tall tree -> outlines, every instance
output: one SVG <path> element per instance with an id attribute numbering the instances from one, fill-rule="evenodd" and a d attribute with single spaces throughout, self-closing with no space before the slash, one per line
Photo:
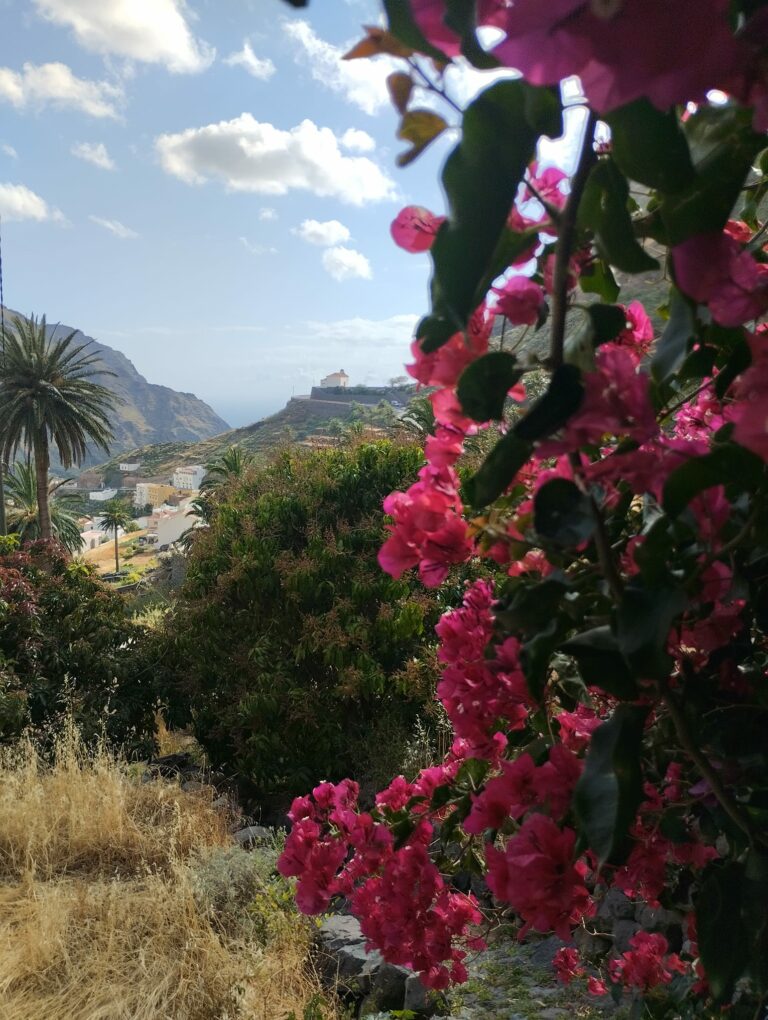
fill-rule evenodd
<path id="1" fill-rule="evenodd" d="M 16 315 L 3 334 L 4 357 L 0 370 L 0 458 L 11 459 L 18 448 L 23 445 L 34 458 L 36 478 L 40 534 L 43 539 L 52 537 L 48 482 L 51 446 L 55 445 L 64 468 L 81 464 L 86 455 L 88 444 L 92 443 L 108 452 L 108 441 L 113 437 L 108 421 L 116 399 L 112 392 L 93 380 L 97 375 L 113 375 L 102 367 L 98 355 L 89 349 L 91 343 L 76 343 L 74 331 L 63 338 L 48 337 L 45 317 L 24 319 Z"/>
<path id="2" fill-rule="evenodd" d="M 115 566 L 116 573 L 120 570 L 119 557 L 119 545 L 118 540 L 120 528 L 125 530 L 132 520 L 132 516 L 126 503 L 118 499 L 113 499 L 106 502 L 100 516 L 99 529 L 108 534 L 113 532 L 114 538 Z"/>
<path id="3" fill-rule="evenodd" d="M 6 479 L 5 490 L 9 503 L 7 514 L 7 525 L 10 533 L 19 535 L 21 542 L 37 540 L 41 537 L 36 471 L 29 463 L 17 462 L 9 472 Z M 77 511 L 78 496 L 60 491 L 66 480 L 49 482 L 49 503 L 52 535 L 72 554 L 79 553 L 83 547 Z"/>

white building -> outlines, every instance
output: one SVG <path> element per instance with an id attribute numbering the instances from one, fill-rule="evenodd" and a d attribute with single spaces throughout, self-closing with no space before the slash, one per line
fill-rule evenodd
<path id="1" fill-rule="evenodd" d="M 175 488 L 182 490 L 195 491 L 199 490 L 207 472 L 206 468 L 201 465 L 190 465 L 176 468 L 173 475 L 172 483 Z"/>
<path id="2" fill-rule="evenodd" d="M 155 511 L 148 519 L 148 534 L 156 538 L 158 547 L 169 546 L 178 541 L 185 532 L 200 522 L 197 515 L 189 512 L 190 500 L 184 500 L 178 508 L 163 507 Z"/>
<path id="3" fill-rule="evenodd" d="M 133 463 L 119 463 L 119 469 L 121 473 L 131 474 L 139 470 L 141 466 L 141 462 L 137 462 Z"/>
<path id="4" fill-rule="evenodd" d="M 116 497 L 119 494 L 117 489 L 112 488 L 110 489 L 104 489 L 89 492 L 89 499 L 92 501 L 101 502 L 105 502 Z"/>
<path id="5" fill-rule="evenodd" d="M 348 387 L 349 377 L 345 371 L 342 369 L 337 372 L 332 373 L 322 379 L 320 383 L 320 388 L 334 388 L 339 387 L 344 388 Z"/>
<path id="6" fill-rule="evenodd" d="M 108 536 L 103 532 L 95 528 L 89 528 L 81 532 L 81 539 L 84 550 L 91 550 L 95 549 L 108 540 Z"/>

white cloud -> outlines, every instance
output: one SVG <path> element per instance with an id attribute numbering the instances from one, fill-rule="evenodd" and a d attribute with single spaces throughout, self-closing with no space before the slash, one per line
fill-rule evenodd
<path id="1" fill-rule="evenodd" d="M 273 254 L 277 252 L 276 248 L 251 242 L 248 238 L 241 236 L 239 239 L 248 252 L 254 255 Z"/>
<path id="2" fill-rule="evenodd" d="M 258 213 L 258 219 L 262 221 L 273 221 L 278 219 L 277 211 L 271 207 L 262 207 Z"/>
<path id="3" fill-rule="evenodd" d="M 40 196 L 24 185 L 7 183 L 1 183 L 0 188 L 0 215 L 7 220 L 34 220 L 40 222 L 48 220 L 60 223 L 66 223 L 64 216 L 59 210 L 52 207 Z"/>
<path id="4" fill-rule="evenodd" d="M 38 13 L 49 21 L 71 28 L 80 45 L 88 50 L 102 54 L 110 54 L 142 62 L 162 64 L 174 73 L 192 73 L 204 70 L 212 63 L 216 51 L 195 37 L 190 27 L 191 16 L 184 0 L 33 0 Z"/>
<path id="5" fill-rule="evenodd" d="M 341 246 L 336 246 L 328 249 L 323 253 L 322 263 L 327 272 L 337 281 L 342 281 L 355 278 L 372 280 L 372 271 L 370 263 L 366 256 L 356 250 Z"/>
<path id="6" fill-rule="evenodd" d="M 48 105 L 77 109 L 95 118 L 118 118 L 117 106 L 123 99 L 122 89 L 114 84 L 77 78 L 68 66 L 59 62 L 36 65 L 26 62 L 21 73 L 6 67 L 0 67 L 0 99 L 10 103 L 18 109 L 23 109 L 28 106 L 41 107 Z"/>
<path id="7" fill-rule="evenodd" d="M 113 170 L 116 168 L 113 160 L 103 143 L 78 143 L 72 146 L 71 151 L 72 155 L 97 167 L 106 170 Z"/>
<path id="8" fill-rule="evenodd" d="M 322 197 L 332 197 L 356 205 L 394 198 L 395 185 L 376 163 L 365 157 L 345 155 L 340 151 L 338 137 L 328 128 L 322 128 L 307 119 L 291 130 L 282 130 L 269 123 L 259 122 L 248 112 L 235 119 L 158 137 L 154 143 L 164 170 L 189 184 L 201 184 L 212 179 L 222 181 L 229 190 L 282 196 L 292 190 L 305 190 Z"/>
<path id="9" fill-rule="evenodd" d="M 350 151 L 367 152 L 375 151 L 376 143 L 372 136 L 363 130 L 352 128 L 348 128 L 340 138 L 341 145 Z"/>
<path id="10" fill-rule="evenodd" d="M 368 59 L 343 61 L 342 57 L 349 47 L 336 46 L 320 38 L 306 20 L 297 20 L 284 22 L 284 31 L 295 44 L 294 55 L 296 61 L 308 67 L 313 79 L 320 84 L 333 91 L 371 116 L 390 103 L 386 85 L 386 77 L 402 63 L 386 56 L 380 56 L 372 60 Z"/>
<path id="11" fill-rule="evenodd" d="M 333 246 L 349 240 L 351 236 L 349 229 L 343 224 L 337 220 L 331 220 L 322 222 L 312 219 L 305 219 L 298 228 L 294 228 L 292 232 L 308 243 L 324 247 Z"/>
<path id="12" fill-rule="evenodd" d="M 94 223 L 108 231 L 121 240 L 126 240 L 135 239 L 139 237 L 138 233 L 116 220 L 102 218 L 90 214 L 89 219 Z"/>
<path id="13" fill-rule="evenodd" d="M 224 60 L 225 64 L 232 67 L 241 66 L 253 77 L 259 80 L 267 80 L 273 76 L 276 71 L 275 65 L 271 59 L 257 57 L 248 40 L 245 40 L 242 50 L 232 54 Z"/>
<path id="14" fill-rule="evenodd" d="M 16 149 L 10 144 L 4 143 L 1 147 L 4 154 L 10 158 L 18 159 L 18 153 Z"/>
<path id="15" fill-rule="evenodd" d="M 307 335 L 315 335 L 324 342 L 342 345 L 352 345 L 355 349 L 364 351 L 367 356 L 384 347 L 394 347 L 407 355 L 409 345 L 419 320 L 418 314 L 398 314 L 382 320 L 369 319 L 360 317 L 331 321 L 320 321 L 312 320 L 300 324 L 300 328 L 295 331 L 297 337 L 306 339 Z M 316 343 L 313 350 L 317 350 Z"/>

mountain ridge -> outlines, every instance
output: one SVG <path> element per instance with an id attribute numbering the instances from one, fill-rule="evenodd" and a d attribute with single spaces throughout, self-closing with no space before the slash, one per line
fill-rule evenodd
<path id="1" fill-rule="evenodd" d="M 86 334 L 83 330 L 60 323 L 54 324 L 46 322 L 47 335 L 61 337 L 74 333 L 77 342 L 89 344 L 91 350 L 97 353 L 106 371 L 115 372 L 114 376 L 106 375 L 99 381 L 118 396 L 119 401 L 111 422 L 114 438 L 110 445 L 110 454 L 118 454 L 138 447 L 169 442 L 199 442 L 230 430 L 230 425 L 207 404 L 193 393 L 175 390 L 169 386 L 149 382 L 124 353 Z M 103 450 L 89 449 L 88 455 L 82 466 L 87 467 L 104 460 Z M 25 320 L 29 317 L 6 307 L 5 312 L 6 328 L 15 315 Z"/>

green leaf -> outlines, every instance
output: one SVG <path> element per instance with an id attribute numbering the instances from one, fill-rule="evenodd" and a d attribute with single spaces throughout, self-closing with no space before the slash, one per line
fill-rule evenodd
<path id="1" fill-rule="evenodd" d="M 551 619 L 545 628 L 539 629 L 531 639 L 523 644 L 521 651 L 521 662 L 529 691 L 533 699 L 537 702 L 541 700 L 549 673 L 549 664 L 554 653 L 558 646 L 560 638 L 560 629 L 557 619 Z"/>
<path id="2" fill-rule="evenodd" d="M 460 377 L 457 389 L 458 398 L 465 413 L 476 421 L 485 422 L 494 419 L 501 419 L 508 391 L 522 377 L 522 370 L 518 368 L 516 358 L 510 353 L 503 351 L 492 351 L 472 362 Z"/>
<path id="3" fill-rule="evenodd" d="M 561 646 L 561 650 L 574 658 L 577 662 L 582 680 L 586 686 L 595 686 L 621 699 L 631 700 L 637 697 L 638 691 L 634 676 L 622 654 L 616 637 L 607 624 L 585 632 L 570 639 Z"/>
<path id="4" fill-rule="evenodd" d="M 413 17 L 409 0 L 382 0 L 387 20 L 389 31 L 405 44 L 418 52 L 430 57 L 440 63 L 445 64 L 450 62 L 450 58 L 430 43 L 423 34 Z"/>
<path id="5" fill-rule="evenodd" d="M 596 523 L 590 499 L 574 482 L 564 478 L 554 478 L 540 487 L 534 498 L 534 527 L 540 537 L 562 546 L 577 546 L 589 539 L 594 532 Z"/>
<path id="6" fill-rule="evenodd" d="M 666 512 L 673 517 L 679 515 L 691 501 L 702 492 L 717 485 L 733 485 L 741 492 L 753 492 L 764 479 L 764 463 L 761 458 L 745 448 L 731 442 L 713 448 L 710 453 L 689 459 L 668 477 L 663 489 L 662 504 Z"/>
<path id="7" fill-rule="evenodd" d="M 620 650 L 635 675 L 648 679 L 667 677 L 672 660 L 666 650 L 669 632 L 674 621 L 683 611 L 687 603 L 684 592 L 679 588 L 658 586 L 647 588 L 641 579 L 635 579 L 625 586 L 623 597 L 617 611 L 617 637 Z"/>
<path id="8" fill-rule="evenodd" d="M 613 340 L 626 328 L 627 322 L 626 312 L 619 305 L 596 303 L 589 305 L 586 311 L 591 323 L 594 347 Z"/>
<path id="9" fill-rule="evenodd" d="M 547 627 L 557 613 L 564 596 L 570 586 L 562 575 L 552 574 L 542 581 L 516 584 L 510 599 L 502 600 L 497 609 L 495 615 L 502 625 L 511 631 L 536 632 Z"/>
<path id="10" fill-rule="evenodd" d="M 658 268 L 658 262 L 644 251 L 635 236 L 628 207 L 629 195 L 628 182 L 611 159 L 601 159 L 593 168 L 588 179 L 578 214 L 579 224 L 594 231 L 596 245 L 602 257 L 612 265 L 625 272 L 636 273 Z"/>
<path id="11" fill-rule="evenodd" d="M 768 992 L 768 854 L 763 850 L 752 848 L 749 852 L 745 861 L 743 911 L 743 928 L 751 933 L 750 944 L 750 972 L 759 994 L 764 995 Z"/>
<path id="12" fill-rule="evenodd" d="M 718 231 L 724 227 L 740 194 L 755 155 L 764 147 L 765 138 L 752 130 L 750 110 L 733 105 L 721 106 L 702 106 L 689 118 L 684 126 L 696 174 L 692 183 L 683 190 L 665 196 L 659 206 L 668 244 L 675 246 L 694 234 Z"/>
<path id="13" fill-rule="evenodd" d="M 690 185 L 695 177 L 687 140 L 679 125 L 674 111 L 662 112 L 647 99 L 641 98 L 614 111 L 605 118 L 611 130 L 612 156 L 620 170 L 629 178 L 649 187 L 666 192 L 677 192 Z"/>
<path id="14" fill-rule="evenodd" d="M 448 126 L 445 120 L 437 114 L 429 110 L 419 109 L 406 112 L 403 116 L 397 134 L 398 138 L 411 143 L 411 148 L 398 155 L 396 162 L 399 167 L 404 167 L 408 165 L 422 153 Z"/>
<path id="15" fill-rule="evenodd" d="M 652 359 L 652 374 L 657 381 L 664 381 L 677 371 L 683 363 L 690 344 L 695 335 L 696 325 L 692 304 L 675 288 L 671 288 L 669 318 L 660 338 Z"/>
<path id="16" fill-rule="evenodd" d="M 480 94 L 464 113 L 461 140 L 446 161 L 441 178 L 448 199 L 449 217 L 438 233 L 431 251 L 434 268 L 432 283 L 432 321 L 428 326 L 429 338 L 422 344 L 425 351 L 433 350 L 457 331 L 465 327 L 470 316 L 483 299 L 498 270 L 497 254 L 519 183 L 535 151 L 538 139 L 543 133 L 555 138 L 562 130 L 562 110 L 552 90 L 534 88 L 519 80 L 506 80 L 493 85 Z"/>
<path id="17" fill-rule="evenodd" d="M 628 841 L 628 830 L 642 798 L 642 777 L 640 758 L 645 719 L 648 713 L 648 707 L 623 704 L 617 707 L 611 718 L 594 731 L 586 757 L 584 770 L 576 787 L 574 800 L 580 831 L 602 865 L 607 861 L 620 859 Z"/>
<path id="18" fill-rule="evenodd" d="M 499 61 L 491 54 L 482 49 L 476 35 L 476 5 L 475 0 L 446 0 L 445 6 L 446 12 L 443 19 L 445 24 L 459 35 L 462 41 L 461 45 L 462 53 L 475 67 L 482 69 L 491 69 L 499 66 Z"/>
<path id="19" fill-rule="evenodd" d="M 501 495 L 513 481 L 518 472 L 531 456 L 532 444 L 521 439 L 511 430 L 498 441 L 474 476 L 465 485 L 467 499 L 471 506 L 478 508 L 488 505 Z"/>
<path id="20" fill-rule="evenodd" d="M 714 384 L 715 393 L 720 399 L 724 397 L 734 380 L 752 364 L 752 355 L 743 330 L 741 338 L 736 344 L 725 363 L 716 376 Z"/>
<path id="21" fill-rule="evenodd" d="M 594 293 L 600 296 L 602 300 L 612 304 L 619 296 L 620 288 L 608 263 L 602 259 L 596 259 L 583 271 L 579 279 L 581 290 L 586 293 Z"/>
<path id="22" fill-rule="evenodd" d="M 519 438 L 532 441 L 547 437 L 565 425 L 570 418 L 580 407 L 584 397 L 584 388 L 582 383 L 580 370 L 574 365 L 565 364 L 558 367 L 553 373 L 547 390 L 532 406 L 525 416 L 516 423 L 513 431 Z"/>
<path id="23" fill-rule="evenodd" d="M 742 865 L 735 862 L 711 865 L 694 902 L 697 924 L 697 937 L 700 956 L 715 1001 L 722 1003 L 730 1001 L 735 983 L 745 971 L 748 957 L 748 934 L 741 917 L 742 894 L 744 878 Z"/>

